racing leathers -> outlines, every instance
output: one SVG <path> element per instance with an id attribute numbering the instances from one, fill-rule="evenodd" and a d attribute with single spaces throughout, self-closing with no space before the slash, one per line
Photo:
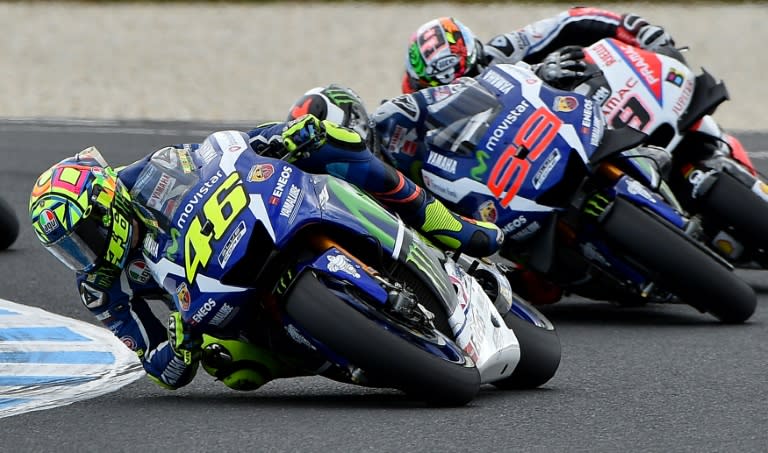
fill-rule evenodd
<path id="1" fill-rule="evenodd" d="M 257 152 L 285 158 L 306 171 L 336 175 L 371 193 L 435 241 L 448 247 L 483 256 L 495 253 L 501 242 L 501 231 L 493 225 L 462 218 L 448 211 L 443 205 L 391 167 L 374 157 L 355 132 L 312 118 L 300 118 L 290 123 L 272 123 L 249 131 L 252 148 Z M 185 337 L 190 331 L 178 315 L 177 304 L 182 306 L 189 296 L 181 285 L 175 294 L 169 294 L 158 285 L 150 273 L 143 256 L 157 254 L 157 244 L 148 232 L 153 228 L 145 206 L 135 206 L 137 234 L 123 270 L 119 274 L 109 273 L 101 269 L 88 273 L 79 273 L 76 278 L 81 300 L 88 310 L 127 346 L 136 353 L 149 377 L 165 388 L 176 389 L 189 383 L 194 377 L 200 362 L 202 338 Z M 183 161 L 189 164 L 204 162 L 204 156 L 198 156 L 199 144 L 184 144 L 161 149 L 130 165 L 119 170 L 119 179 L 131 193 L 135 205 L 140 198 L 149 206 L 155 198 L 155 192 L 171 190 L 160 174 L 143 171 L 151 159 Z M 148 300 L 161 300 L 172 311 L 168 325 L 159 320 L 150 307 Z M 232 388 L 252 389 L 264 382 L 244 386 L 236 381 Z M 285 374 L 271 369 L 268 376 L 277 377 Z M 312 141 L 311 146 L 298 146 L 302 140 Z M 137 193 L 150 194 L 142 198 Z"/>
<path id="2" fill-rule="evenodd" d="M 643 18 L 635 14 L 621 14 L 595 7 L 573 7 L 553 17 L 543 19 L 530 24 L 516 31 L 500 34 L 481 45 L 481 51 L 478 59 L 479 65 L 474 75 L 490 65 L 504 63 L 513 64 L 522 61 L 530 64 L 539 63 L 549 54 L 565 46 L 587 46 L 604 38 L 615 38 L 628 44 L 655 51 L 661 46 L 673 44 L 673 39 L 665 30 L 658 26 L 650 24 Z M 401 89 L 405 93 L 413 92 L 420 87 L 412 81 L 406 72 Z"/>

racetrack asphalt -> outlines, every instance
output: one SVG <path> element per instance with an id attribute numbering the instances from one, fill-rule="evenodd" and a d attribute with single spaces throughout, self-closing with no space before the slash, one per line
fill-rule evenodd
<path id="1" fill-rule="evenodd" d="M 627 309 L 572 298 L 544 309 L 560 331 L 564 359 L 555 377 L 539 390 L 502 393 L 487 385 L 468 407 L 452 409 L 425 408 L 410 402 L 397 392 L 353 387 L 318 378 L 299 378 L 273 382 L 256 392 L 238 393 L 225 388 L 201 372 L 192 384 L 175 392 L 163 390 L 144 378 L 113 393 L 63 407 L 4 418 L 0 424 L 0 452 L 86 452 L 183 451 L 187 452 L 292 451 L 394 451 L 657 452 L 761 452 L 768 445 L 765 364 L 768 357 L 768 282 L 763 271 L 739 271 L 759 292 L 759 306 L 747 325 L 725 326 L 687 306 L 657 306 Z M 70 272 L 40 247 L 26 223 L 26 204 L 33 179 L 54 161 L 93 144 L 114 164 L 128 163 L 165 144 L 199 140 L 210 131 L 239 126 L 230 124 L 124 122 L 88 123 L 1 122 L 0 133 L 0 194 L 13 205 L 23 224 L 19 240 L 8 250 L 0 253 L 0 297 L 96 324 L 79 300 Z M 768 133 L 741 135 L 747 149 L 768 149 Z M 768 160 L 756 160 L 762 171 L 768 170 Z"/>

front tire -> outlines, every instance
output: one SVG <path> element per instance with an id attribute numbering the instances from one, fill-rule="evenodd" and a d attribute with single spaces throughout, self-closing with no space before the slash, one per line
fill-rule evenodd
<path id="1" fill-rule="evenodd" d="M 314 338 L 364 371 L 377 381 L 388 383 L 414 397 L 435 405 L 446 406 L 463 406 L 475 397 L 480 387 L 480 375 L 473 363 L 455 363 L 441 358 L 421 348 L 403 338 L 403 333 L 407 338 L 408 330 L 394 324 L 388 325 L 386 329 L 339 298 L 321 282 L 313 272 L 305 272 L 298 279 L 287 296 L 285 307 L 287 313 Z"/>
<path id="2" fill-rule="evenodd" d="M 0 250 L 4 250 L 14 243 L 18 236 L 19 230 L 19 222 L 12 207 L 4 199 L 0 198 Z"/>
<path id="3" fill-rule="evenodd" d="M 537 388 L 545 384 L 555 375 L 561 360 L 561 345 L 558 334 L 555 329 L 538 310 L 524 302 L 516 301 L 524 317 L 528 313 L 541 320 L 547 325 L 536 325 L 511 310 L 503 316 L 506 325 L 514 331 L 520 346 L 520 361 L 511 375 L 505 379 L 491 383 L 496 387 L 504 390 Z"/>
<path id="4" fill-rule="evenodd" d="M 632 260 L 654 274 L 654 280 L 677 295 L 684 302 L 704 312 L 710 313 L 725 323 L 740 323 L 745 321 L 754 313 L 757 299 L 753 289 L 727 268 L 692 242 L 680 232 L 667 225 L 661 219 L 618 197 L 601 223 L 601 227 L 609 241 Z"/>

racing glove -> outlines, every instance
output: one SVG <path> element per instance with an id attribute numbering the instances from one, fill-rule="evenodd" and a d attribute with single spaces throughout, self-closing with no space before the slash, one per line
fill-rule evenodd
<path id="1" fill-rule="evenodd" d="M 186 365 L 190 365 L 197 362 L 200 358 L 202 351 L 201 347 L 202 343 L 202 336 L 192 332 L 184 322 L 179 312 L 171 312 L 168 322 L 168 338 L 171 348 L 176 356 L 183 360 Z"/>
<path id="2" fill-rule="evenodd" d="M 577 46 L 566 46 L 547 55 L 541 63 L 534 66 L 534 71 L 538 77 L 548 84 L 556 88 L 563 89 L 572 89 L 580 78 L 584 76 L 586 65 L 584 61 L 584 53 L 581 47 Z"/>
<path id="3" fill-rule="evenodd" d="M 283 145 L 288 153 L 286 159 L 290 163 L 308 155 L 312 151 L 322 146 L 326 141 L 326 131 L 324 126 L 320 120 L 315 116 L 311 114 L 307 114 L 287 123 L 281 134 L 282 136 Z"/>
<path id="4" fill-rule="evenodd" d="M 675 46 L 674 41 L 670 34 L 661 27 L 650 24 L 644 19 L 636 14 L 625 14 L 622 19 L 622 27 L 635 36 L 639 46 L 647 50 L 655 51 L 664 46 Z"/>

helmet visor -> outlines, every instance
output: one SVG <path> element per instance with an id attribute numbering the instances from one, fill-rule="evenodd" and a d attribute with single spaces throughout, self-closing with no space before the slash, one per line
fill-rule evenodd
<path id="1" fill-rule="evenodd" d="M 49 251 L 72 270 L 80 272 L 87 272 L 93 269 L 104 252 L 108 243 L 110 228 L 95 218 L 97 216 L 91 215 L 81 221 L 73 231 L 47 246 Z"/>

